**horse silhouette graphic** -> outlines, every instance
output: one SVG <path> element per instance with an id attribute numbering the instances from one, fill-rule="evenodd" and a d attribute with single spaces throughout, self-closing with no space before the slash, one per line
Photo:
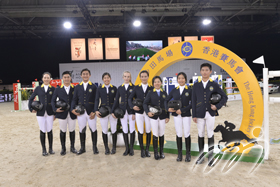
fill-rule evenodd
<path id="1" fill-rule="evenodd" d="M 222 126 L 224 125 L 219 124 L 214 130 L 214 132 L 219 132 L 219 130 L 222 134 L 222 140 L 219 141 L 218 146 L 220 149 L 220 143 L 222 142 L 226 142 L 225 145 L 227 148 L 231 148 L 230 146 L 226 146 L 230 143 L 234 143 L 234 146 L 239 146 L 241 141 L 244 140 L 245 140 L 249 143 L 257 143 L 256 139 L 253 138 L 253 139 L 248 138 L 243 132 L 238 130 L 239 131 L 232 131 L 233 126 L 235 129 L 235 125 L 226 121 L 225 122 L 226 126 L 229 126 L 229 128 Z M 228 125 L 229 124 L 231 125 Z"/>
<path id="2" fill-rule="evenodd" d="M 225 128 L 230 131 L 232 132 L 233 128 L 234 130 L 236 126 L 234 124 L 227 121 L 225 121 L 224 124 L 225 124 Z"/>

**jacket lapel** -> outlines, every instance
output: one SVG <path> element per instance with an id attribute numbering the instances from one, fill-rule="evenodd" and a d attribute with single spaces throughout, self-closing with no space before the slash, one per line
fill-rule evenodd
<path id="1" fill-rule="evenodd" d="M 207 90 L 210 86 L 211 85 L 210 80 L 209 80 L 206 86 L 206 88 Z"/>
<path id="2" fill-rule="evenodd" d="M 64 86 L 60 89 L 62 89 L 62 93 L 63 92 L 67 95 L 68 95 L 66 91 Z M 71 86 L 70 88 L 69 92 L 70 94 Z"/>
<path id="3" fill-rule="evenodd" d="M 70 90 L 69 95 L 73 95 L 74 89 L 75 88 L 70 87 Z"/>

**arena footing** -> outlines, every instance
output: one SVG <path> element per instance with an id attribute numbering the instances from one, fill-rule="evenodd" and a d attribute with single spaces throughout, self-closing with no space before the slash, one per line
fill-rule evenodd
<path id="1" fill-rule="evenodd" d="M 226 160 L 231 160 L 243 162 L 262 163 L 264 162 L 264 149 L 256 148 L 253 147 L 249 153 L 245 153 L 243 154 L 239 153 L 233 154 L 221 152 L 219 148 L 215 145 L 214 153 L 216 158 L 218 157 L 219 159 Z M 164 153 L 178 154 L 176 141 L 165 141 L 164 148 Z M 194 156 L 198 156 L 199 154 L 198 144 L 196 143 L 191 143 L 191 155 Z M 140 150 L 140 146 L 138 142 L 139 141 L 135 142 L 134 149 L 136 150 Z M 208 145 L 206 144 L 205 143 L 204 153 L 207 154 Z M 186 154 L 184 141 L 183 144 L 183 155 L 185 155 Z M 151 143 L 150 148 L 149 147 L 150 152 L 153 152 L 153 147 Z"/>

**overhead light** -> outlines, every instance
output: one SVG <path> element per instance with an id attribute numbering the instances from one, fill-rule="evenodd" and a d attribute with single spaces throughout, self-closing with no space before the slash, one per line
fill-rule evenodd
<path id="1" fill-rule="evenodd" d="M 212 21 L 208 19 L 204 19 L 203 21 L 203 25 L 209 25 L 211 22 Z"/>
<path id="2" fill-rule="evenodd" d="M 147 11 L 144 9 L 142 9 L 141 13 L 142 12 L 144 15 Z"/>
<path id="3" fill-rule="evenodd" d="M 158 10 L 155 8 L 153 8 L 152 11 L 155 12 Z"/>
<path id="4" fill-rule="evenodd" d="M 141 24 L 142 23 L 138 20 L 135 20 L 133 23 L 133 24 L 135 27 L 139 27 Z"/>
<path id="5" fill-rule="evenodd" d="M 167 8 L 164 9 L 165 12 L 169 12 L 169 9 Z"/>
<path id="6" fill-rule="evenodd" d="M 96 12 L 96 10 L 92 10 L 92 14 L 95 14 Z"/>
<path id="7" fill-rule="evenodd" d="M 112 9 L 110 9 L 109 12 L 114 12 L 114 10 Z"/>
<path id="8" fill-rule="evenodd" d="M 64 22 L 63 26 L 65 27 L 63 28 L 70 29 L 72 26 L 73 25 L 69 22 Z"/>
<path id="9" fill-rule="evenodd" d="M 126 11 L 123 9 L 122 8 L 120 12 L 123 13 Z"/>

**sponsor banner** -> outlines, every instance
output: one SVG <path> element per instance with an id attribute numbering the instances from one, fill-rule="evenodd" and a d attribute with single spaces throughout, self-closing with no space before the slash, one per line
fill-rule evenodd
<path id="1" fill-rule="evenodd" d="M 14 110 L 19 110 L 19 106 L 18 95 L 18 83 L 13 83 L 13 87 L 14 101 Z"/>
<path id="2" fill-rule="evenodd" d="M 71 60 L 73 61 L 86 60 L 86 51 L 85 40 L 84 38 L 81 38 L 77 39 L 71 39 Z"/>
<path id="3" fill-rule="evenodd" d="M 204 41 L 214 43 L 214 36 L 201 36 L 201 41 Z"/>
<path id="4" fill-rule="evenodd" d="M 198 40 L 198 36 L 185 36 L 184 39 L 184 41 L 197 41 Z"/>
<path id="5" fill-rule="evenodd" d="M 60 79 L 55 79 L 50 81 L 50 85 L 56 88 L 57 86 L 61 86 L 62 84 L 62 80 Z"/>
<path id="6" fill-rule="evenodd" d="M 102 38 L 89 38 L 88 41 L 88 48 L 89 60 L 103 60 L 103 45 Z"/>
<path id="7" fill-rule="evenodd" d="M 105 38 L 105 56 L 106 60 L 112 59 L 117 60 L 121 59 L 120 58 L 120 51 L 119 42 L 119 38 Z"/>
<path id="8" fill-rule="evenodd" d="M 180 36 L 176 37 L 168 37 L 168 46 L 173 45 L 171 44 L 175 44 L 181 42 L 182 42 L 182 37 Z"/>

